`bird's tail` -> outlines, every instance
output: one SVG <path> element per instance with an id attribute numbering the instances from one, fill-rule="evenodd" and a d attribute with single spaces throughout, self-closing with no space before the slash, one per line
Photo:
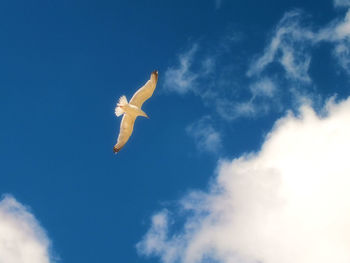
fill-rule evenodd
<path id="1" fill-rule="evenodd" d="M 127 105 L 128 103 L 128 102 L 125 96 L 121 96 L 119 99 L 118 104 L 117 102 L 117 107 L 115 108 L 115 112 L 116 116 L 120 116 L 121 115 L 125 112 L 122 108 L 121 106 Z"/>

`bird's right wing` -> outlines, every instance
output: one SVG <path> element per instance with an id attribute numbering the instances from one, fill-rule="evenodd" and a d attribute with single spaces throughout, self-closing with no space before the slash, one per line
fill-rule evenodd
<path id="1" fill-rule="evenodd" d="M 113 149 L 115 153 L 119 152 L 123 147 L 126 143 L 131 135 L 133 130 L 134 124 L 136 117 L 131 116 L 127 114 L 124 114 L 122 121 L 121 120 L 120 130 L 117 142 Z"/>
<path id="2" fill-rule="evenodd" d="M 153 95 L 154 90 L 155 90 L 158 79 L 158 71 L 153 71 L 150 78 L 143 87 L 140 88 L 133 96 L 130 101 L 130 104 L 137 106 L 139 108 L 141 108 L 142 104 Z"/>

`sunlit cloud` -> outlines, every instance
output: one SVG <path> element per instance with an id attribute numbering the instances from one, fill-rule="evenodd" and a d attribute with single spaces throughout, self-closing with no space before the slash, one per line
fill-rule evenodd
<path id="1" fill-rule="evenodd" d="M 316 113 L 307 103 L 301 107 L 298 114 L 289 113 L 277 121 L 259 151 L 245 154 L 232 160 L 221 160 L 218 165 L 216 177 L 212 180 L 208 191 L 192 191 L 179 201 L 180 210 L 170 212 L 166 209 L 154 214 L 149 230 L 137 246 L 140 255 L 158 257 L 163 263 L 197 263 L 201 262 L 248 263 L 254 262 L 269 263 L 289 263 L 293 262 L 308 263 L 343 263 L 350 261 L 350 163 L 347 158 L 350 147 L 350 98 L 341 102 L 329 101 L 320 112 Z"/>
<path id="2" fill-rule="evenodd" d="M 40 225 L 28 208 L 24 206 L 11 196 L 7 194 L 0 202 L 0 262 L 9 263 L 47 263 L 54 262 L 50 255 L 50 241 L 47 236 L 44 229 Z"/>

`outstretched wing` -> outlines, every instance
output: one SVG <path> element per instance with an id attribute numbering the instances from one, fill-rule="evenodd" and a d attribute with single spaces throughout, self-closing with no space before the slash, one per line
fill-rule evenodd
<path id="1" fill-rule="evenodd" d="M 131 135 L 133 130 L 134 124 L 136 117 L 131 116 L 127 114 L 124 114 L 124 115 L 121 122 L 119 135 L 118 138 L 117 143 L 114 147 L 114 152 L 116 153 L 120 151 L 126 143 Z"/>
<path id="2" fill-rule="evenodd" d="M 143 87 L 142 87 L 134 94 L 129 103 L 138 107 L 139 108 L 141 108 L 143 103 L 152 96 L 156 86 L 158 78 L 158 71 L 153 71 L 150 78 Z"/>

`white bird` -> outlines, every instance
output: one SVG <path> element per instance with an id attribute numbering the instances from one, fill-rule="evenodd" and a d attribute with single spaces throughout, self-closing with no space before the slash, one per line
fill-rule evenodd
<path id="1" fill-rule="evenodd" d="M 133 130 L 135 120 L 139 116 L 143 116 L 149 118 L 147 114 L 143 111 L 141 109 L 143 103 L 152 96 L 156 86 L 158 78 L 158 71 L 153 71 L 150 78 L 143 87 L 142 87 L 134 94 L 129 103 L 124 95 L 120 98 L 115 109 L 116 116 L 124 115 L 121 122 L 119 136 L 116 144 L 113 149 L 115 153 L 119 152 L 126 143 L 131 135 Z"/>

